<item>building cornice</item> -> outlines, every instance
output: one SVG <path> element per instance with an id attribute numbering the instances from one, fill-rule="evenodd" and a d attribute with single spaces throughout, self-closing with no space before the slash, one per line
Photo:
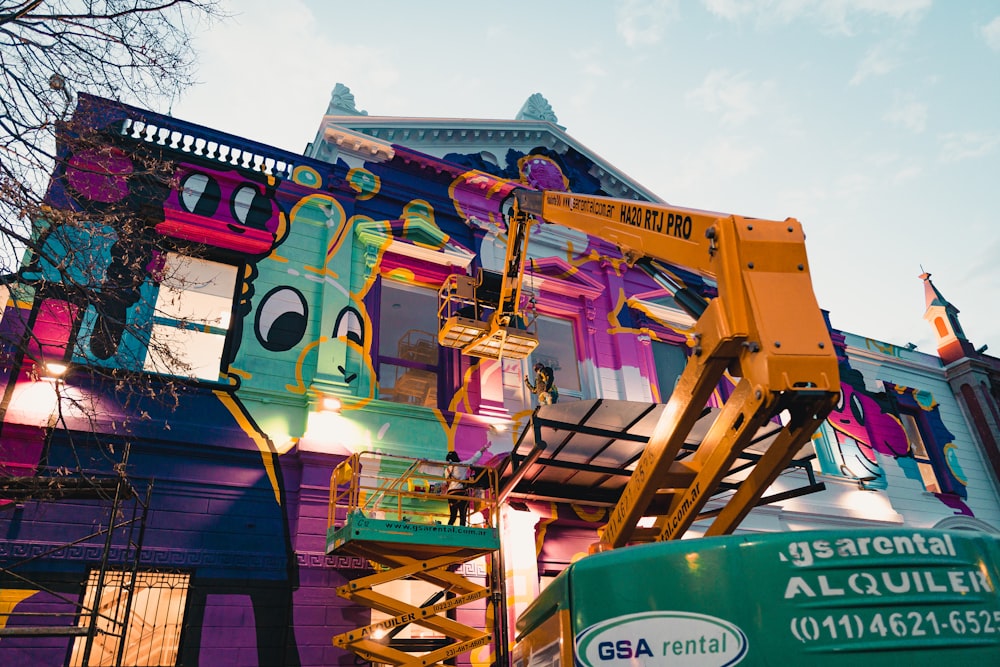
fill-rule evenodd
<path id="1" fill-rule="evenodd" d="M 319 136 L 356 156 L 371 159 L 380 153 L 364 153 L 375 150 L 375 146 L 391 148 L 391 144 L 398 144 L 431 154 L 435 148 L 441 157 L 448 152 L 480 153 L 486 151 L 504 154 L 511 148 L 527 153 L 534 148 L 542 146 L 558 153 L 571 148 L 585 157 L 593 165 L 589 172 L 610 196 L 660 202 L 664 201 L 654 193 L 616 169 L 612 164 L 572 137 L 554 122 L 539 120 L 517 120 L 343 115 L 327 115 L 323 118 Z M 358 135 L 369 137 L 377 143 L 371 147 L 357 139 Z"/>
<path id="2" fill-rule="evenodd" d="M 385 142 L 376 140 L 362 133 L 352 131 L 337 127 L 326 127 L 323 133 L 324 141 L 337 147 L 339 151 L 349 153 L 363 159 L 385 161 L 392 159 L 395 154 L 393 147 Z"/>

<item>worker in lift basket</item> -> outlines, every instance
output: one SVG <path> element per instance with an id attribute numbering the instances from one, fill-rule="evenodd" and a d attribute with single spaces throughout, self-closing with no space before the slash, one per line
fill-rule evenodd
<path id="1" fill-rule="evenodd" d="M 530 391 L 538 396 L 539 405 L 548 405 L 557 403 L 558 399 L 558 390 L 554 384 L 554 374 L 552 368 L 537 361 L 533 368 L 535 375 L 535 384 L 531 383 L 529 377 L 525 376 L 524 382 Z"/>
<path id="2" fill-rule="evenodd" d="M 450 464 L 446 467 L 445 474 L 447 482 L 446 492 L 449 496 L 448 500 L 450 513 L 448 525 L 454 525 L 457 519 L 460 526 L 467 526 L 469 502 L 467 497 L 471 490 L 467 486 L 470 471 L 469 466 L 475 465 L 483 456 L 490 446 L 488 442 L 471 457 L 463 462 L 455 451 L 449 451 L 445 460 Z"/>

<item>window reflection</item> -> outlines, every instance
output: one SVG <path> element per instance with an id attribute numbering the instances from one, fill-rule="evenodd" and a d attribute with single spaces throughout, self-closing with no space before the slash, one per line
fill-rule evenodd
<path id="1" fill-rule="evenodd" d="M 169 253 L 166 258 L 155 306 L 154 319 L 144 367 L 146 371 L 181 375 L 213 381 L 218 381 L 226 337 L 229 329 L 233 295 L 237 276 L 237 267 L 216 262 Z"/>
<path id="2" fill-rule="evenodd" d="M 537 361 L 553 368 L 555 384 L 558 388 L 561 397 L 568 394 L 579 399 L 582 394 L 576 343 L 572 321 L 540 314 L 536 321 L 539 345 L 531 355 L 528 366 L 529 370 Z"/>
<path id="3" fill-rule="evenodd" d="M 437 311 L 437 294 L 435 290 L 413 286 L 390 280 L 383 280 L 381 289 L 379 327 L 379 394 L 382 399 L 400 403 L 437 407 L 439 361 L 436 334 L 438 324 Z"/>
<path id="4" fill-rule="evenodd" d="M 652 340 L 651 344 L 661 402 L 667 402 L 687 362 L 687 358 L 684 351 L 680 346 Z"/>

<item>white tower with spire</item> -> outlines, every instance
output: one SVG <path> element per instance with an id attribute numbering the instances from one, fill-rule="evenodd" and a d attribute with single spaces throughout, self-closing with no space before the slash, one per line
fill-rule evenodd
<path id="1" fill-rule="evenodd" d="M 937 337 L 937 348 L 939 356 L 945 364 L 949 364 L 960 359 L 975 354 L 975 350 L 972 344 L 966 337 L 959 321 L 958 316 L 959 310 L 941 295 L 930 279 L 931 273 L 924 272 L 919 276 L 924 282 L 926 309 L 924 315 L 924 319 L 931 323 Z"/>

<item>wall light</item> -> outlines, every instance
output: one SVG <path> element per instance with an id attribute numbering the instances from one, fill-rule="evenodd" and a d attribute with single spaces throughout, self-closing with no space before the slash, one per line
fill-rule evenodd
<path id="1" fill-rule="evenodd" d="M 68 370 L 68 366 L 65 364 L 53 362 L 45 363 L 45 369 L 48 373 L 53 376 L 62 376 Z"/>
<path id="2" fill-rule="evenodd" d="M 67 364 L 56 362 L 47 362 L 45 363 L 36 363 L 34 369 L 35 373 L 39 378 L 46 379 L 57 379 L 64 375 L 69 368 Z"/>
<path id="3" fill-rule="evenodd" d="M 323 396 L 320 401 L 320 411 L 327 412 L 340 413 L 342 406 L 342 402 L 337 396 Z"/>

